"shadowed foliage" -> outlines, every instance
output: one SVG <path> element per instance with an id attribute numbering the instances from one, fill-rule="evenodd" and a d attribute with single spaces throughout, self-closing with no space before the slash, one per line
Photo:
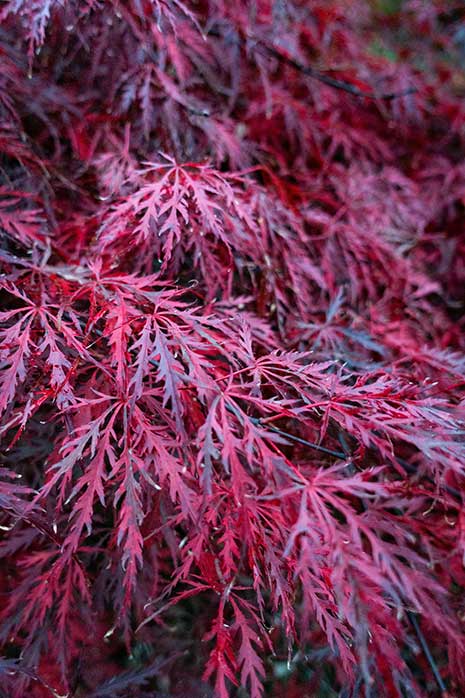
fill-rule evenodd
<path id="1" fill-rule="evenodd" d="M 459 1 L 277 0 L 7 0 L 0 9 L 0 559 L 0 696 L 11 698 L 264 698 L 415 698 L 464 695 L 465 548 L 464 472 L 465 78 L 460 66 L 465 56 L 464 5 Z"/>

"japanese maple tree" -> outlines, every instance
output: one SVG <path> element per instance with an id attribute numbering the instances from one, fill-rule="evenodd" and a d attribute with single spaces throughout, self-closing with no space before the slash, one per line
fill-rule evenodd
<path id="1" fill-rule="evenodd" d="M 465 202 L 465 7 L 460 0 L 8 0 L 0 6 L 0 532 L 0 696 L 7 698 L 209 698 L 416 698 L 465 694 L 465 337 L 464 332 Z"/>

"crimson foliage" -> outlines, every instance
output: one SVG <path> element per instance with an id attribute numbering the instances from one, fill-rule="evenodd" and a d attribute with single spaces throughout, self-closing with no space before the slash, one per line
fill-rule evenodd
<path id="1" fill-rule="evenodd" d="M 1 431 L 0 693 L 7 697 L 200 696 L 416 697 L 465 691 L 465 658 L 464 353 L 465 80 L 457 68 L 464 55 L 463 3 L 446 1 L 242 0 L 9 0 L 2 4 L 0 33 Z"/>

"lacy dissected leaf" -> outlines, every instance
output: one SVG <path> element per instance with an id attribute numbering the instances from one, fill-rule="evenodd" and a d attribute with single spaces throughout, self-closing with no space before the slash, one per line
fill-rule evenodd
<path id="1" fill-rule="evenodd" d="M 338 0 L 198 3 L 190 0 L 8 0 L 0 8 L 0 561 L 0 692 L 9 698 L 114 695 L 220 698 L 300 696 L 408 698 L 464 694 L 465 551 L 464 466 L 464 155 L 463 2 L 342 2 Z"/>

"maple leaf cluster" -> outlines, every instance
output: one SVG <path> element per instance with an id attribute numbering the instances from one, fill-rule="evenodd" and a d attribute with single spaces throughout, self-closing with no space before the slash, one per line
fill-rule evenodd
<path id="1" fill-rule="evenodd" d="M 0 9 L 0 594 L 0 697 L 270 698 L 414 698 L 463 695 L 465 646 L 465 380 L 464 289 L 465 279 L 465 78 L 459 67 L 465 55 L 464 6 L 458 1 L 224 0 L 7 0 Z"/>

